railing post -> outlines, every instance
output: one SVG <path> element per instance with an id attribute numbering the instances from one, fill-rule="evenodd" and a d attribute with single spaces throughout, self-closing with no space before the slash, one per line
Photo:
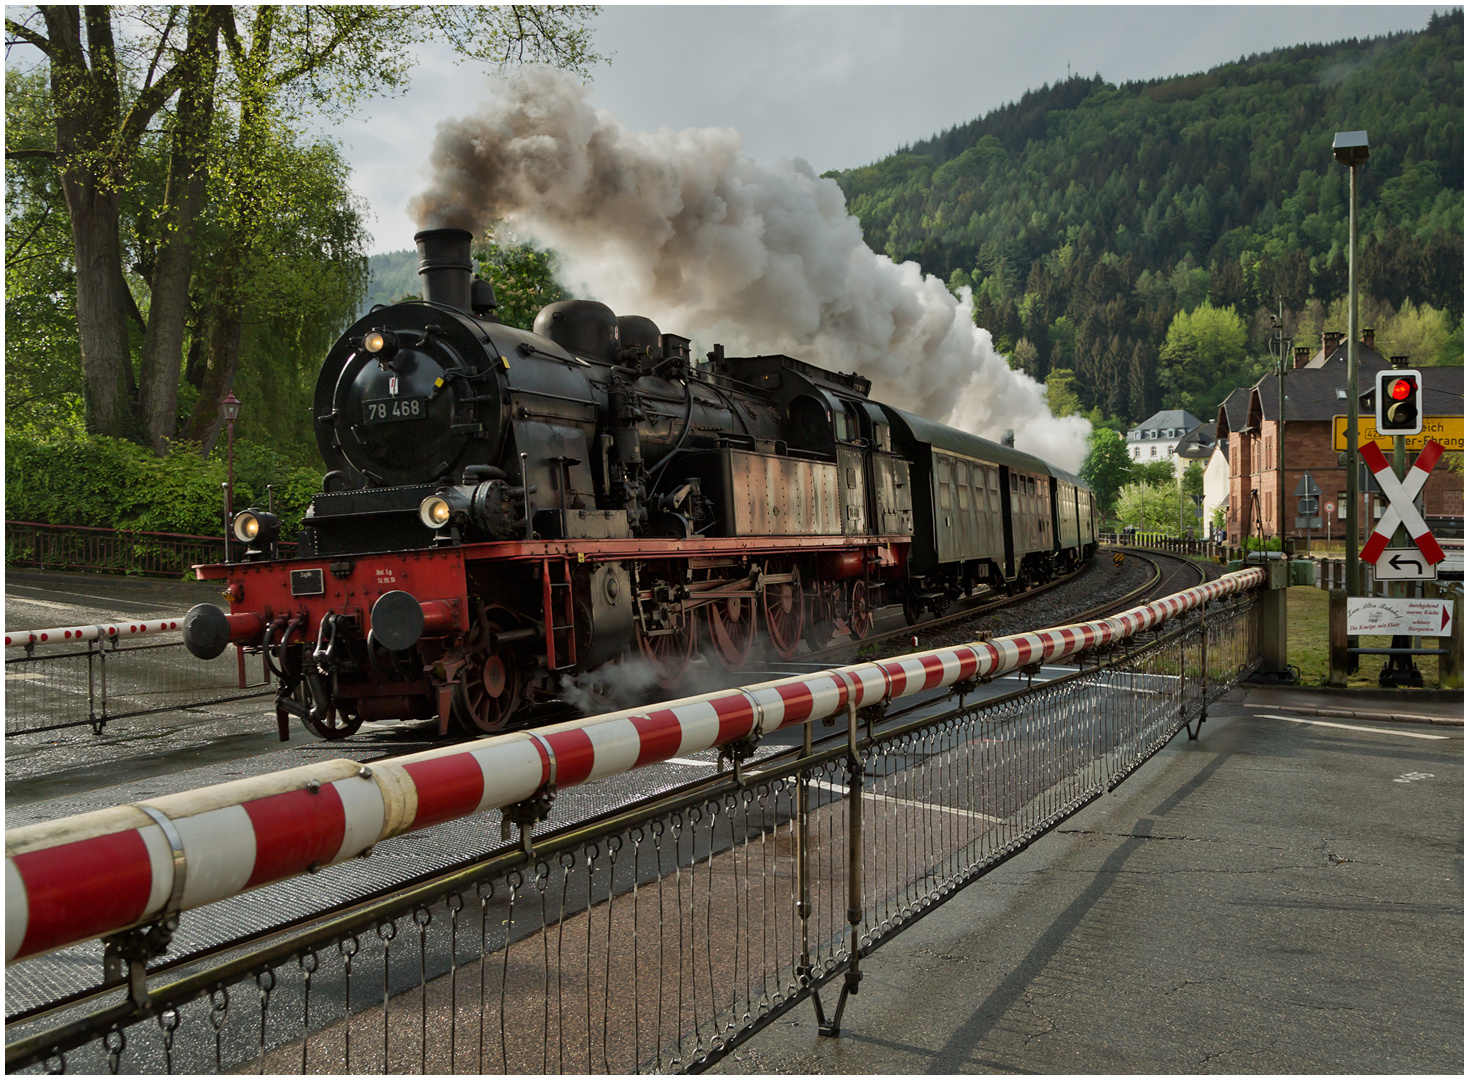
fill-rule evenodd
<path id="1" fill-rule="evenodd" d="M 848 897 L 847 916 L 851 932 L 850 950 L 842 988 L 835 1011 L 829 1024 L 824 1022 L 819 998 L 815 998 L 818 1018 L 818 1034 L 834 1038 L 840 1034 L 840 1022 L 849 996 L 857 993 L 861 979 L 859 930 L 863 920 L 862 881 L 863 842 L 862 835 L 862 795 L 864 780 L 864 768 L 858 749 L 859 730 L 857 706 L 848 700 Z"/>
<path id="2" fill-rule="evenodd" d="M 797 907 L 801 935 L 800 958 L 797 973 L 798 983 L 806 983 L 810 980 L 812 969 L 809 941 L 809 917 L 811 912 L 809 862 L 810 849 L 809 836 L 810 778 L 808 765 L 797 774 L 797 833 L 796 837 Z M 812 752 L 813 735 L 811 723 L 806 723 L 803 732 L 802 757 L 808 762 Z M 821 1005 L 813 989 L 819 1025 L 821 1020 Z"/>

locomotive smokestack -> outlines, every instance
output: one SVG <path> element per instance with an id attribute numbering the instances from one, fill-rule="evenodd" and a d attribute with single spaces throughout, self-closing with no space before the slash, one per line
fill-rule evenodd
<path id="1" fill-rule="evenodd" d="M 451 307 L 467 313 L 471 310 L 471 285 L 474 266 L 471 257 L 472 233 L 464 229 L 442 228 L 420 231 L 415 236 L 419 259 L 419 274 L 422 279 L 423 298 L 428 301 Z"/>

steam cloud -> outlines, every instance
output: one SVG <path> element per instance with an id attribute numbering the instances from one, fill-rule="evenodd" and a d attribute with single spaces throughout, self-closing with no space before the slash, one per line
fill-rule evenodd
<path id="1" fill-rule="evenodd" d="M 990 333 L 973 325 L 967 289 L 957 300 L 935 276 L 870 251 L 837 183 L 820 177 L 800 158 L 770 169 L 742 156 L 742 137 L 730 128 L 630 132 L 587 102 L 587 90 L 564 72 L 527 66 L 504 80 L 500 93 L 474 116 L 441 122 L 430 162 L 431 183 L 409 206 L 422 228 L 459 226 L 478 231 L 499 218 L 561 252 L 571 275 L 619 313 L 649 315 L 664 329 L 722 342 L 731 355 L 783 352 L 833 370 L 861 372 L 872 380 L 875 398 L 998 441 L 1007 427 L 1015 429 L 1017 446 L 1074 472 L 1084 460 L 1089 423 L 1079 417 L 1052 417 L 1038 382 L 1013 370 L 994 350 Z"/>

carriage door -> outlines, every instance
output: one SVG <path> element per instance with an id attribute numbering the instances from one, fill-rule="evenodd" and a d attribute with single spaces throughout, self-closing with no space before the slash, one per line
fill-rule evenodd
<path id="1" fill-rule="evenodd" d="M 1000 505 L 1004 542 L 1004 574 L 1007 580 L 1015 577 L 1015 533 L 1012 503 L 1017 477 L 1007 466 L 1000 466 Z"/>
<path id="2" fill-rule="evenodd" d="M 861 448 L 861 426 L 857 408 L 853 403 L 844 401 L 842 413 L 833 412 L 837 438 L 836 456 L 842 496 L 843 533 L 848 536 L 868 533 L 866 456 Z"/>

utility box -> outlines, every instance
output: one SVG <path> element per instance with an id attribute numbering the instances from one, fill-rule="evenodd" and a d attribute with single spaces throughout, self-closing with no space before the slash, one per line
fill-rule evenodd
<path id="1" fill-rule="evenodd" d="M 1266 563 L 1264 567 L 1266 571 L 1266 588 L 1272 590 L 1281 590 L 1286 588 L 1292 583 L 1290 564 L 1284 560 L 1277 560 Z"/>
<path id="2" fill-rule="evenodd" d="M 1289 564 L 1289 585 L 1294 586 L 1314 586 L 1316 582 L 1315 573 L 1316 569 L 1314 561 L 1303 559 L 1292 559 Z"/>

